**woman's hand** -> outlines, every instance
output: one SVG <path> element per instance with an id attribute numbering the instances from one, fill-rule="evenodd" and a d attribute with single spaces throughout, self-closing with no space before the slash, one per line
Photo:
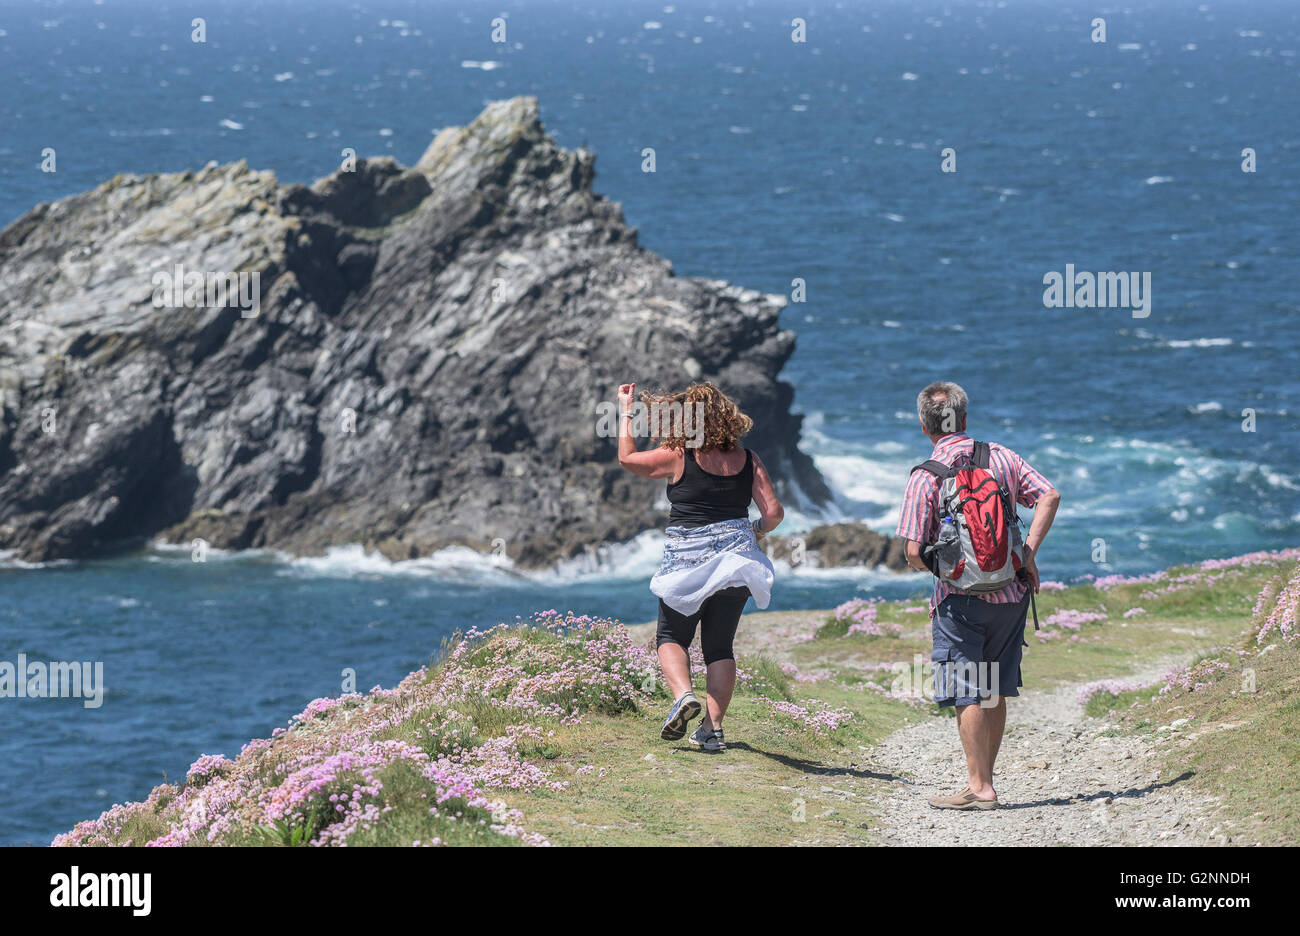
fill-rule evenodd
<path id="1" fill-rule="evenodd" d="M 619 417 L 621 420 L 623 414 L 630 411 L 635 399 L 635 383 L 627 383 L 619 386 L 617 398 L 618 404 Z"/>
<path id="2" fill-rule="evenodd" d="M 660 479 L 677 477 L 682 467 L 683 453 L 679 451 L 658 447 L 642 452 L 637 451 L 636 441 L 624 413 L 630 412 L 635 404 L 635 383 L 627 383 L 619 386 L 617 395 L 619 428 L 618 443 L 619 462 L 624 468 L 641 477 Z"/>

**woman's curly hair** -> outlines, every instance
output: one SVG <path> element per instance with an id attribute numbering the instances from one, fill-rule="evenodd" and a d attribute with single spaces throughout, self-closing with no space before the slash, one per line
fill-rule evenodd
<path id="1" fill-rule="evenodd" d="M 714 450 L 730 451 L 736 447 L 738 440 L 752 429 L 753 420 L 741 411 L 735 402 L 710 381 L 690 384 L 685 391 L 674 393 L 642 393 L 641 400 L 649 410 L 652 437 L 661 447 L 681 451 L 700 438 L 700 430 L 694 420 L 698 404 L 702 404 L 703 420 L 702 440 L 695 449 L 696 453 Z"/>

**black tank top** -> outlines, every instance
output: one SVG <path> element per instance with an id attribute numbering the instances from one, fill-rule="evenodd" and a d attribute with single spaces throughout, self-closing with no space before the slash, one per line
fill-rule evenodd
<path id="1" fill-rule="evenodd" d="M 701 468 L 696 461 L 694 450 L 687 447 L 684 452 L 684 471 L 679 481 L 667 484 L 667 497 L 671 505 L 668 526 L 698 527 L 725 520 L 746 518 L 752 497 L 753 479 L 753 454 L 746 448 L 746 460 L 742 469 L 734 475 L 714 475 Z"/>

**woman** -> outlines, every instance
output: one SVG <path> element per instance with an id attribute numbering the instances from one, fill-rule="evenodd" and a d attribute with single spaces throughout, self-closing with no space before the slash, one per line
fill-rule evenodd
<path id="1" fill-rule="evenodd" d="M 677 394 L 641 397 L 647 409 L 634 412 L 635 383 L 619 386 L 619 463 L 640 477 L 668 479 L 667 498 L 671 505 L 663 561 L 650 586 L 659 599 L 657 645 L 663 676 L 675 699 L 660 734 L 666 740 L 680 740 L 702 708 L 692 690 L 688 651 L 698 623 L 706 670 L 707 710 L 703 721 L 689 741 L 709 752 L 724 751 L 723 719 L 734 690 L 736 675 L 733 642 L 743 607 L 752 594 L 759 609 L 768 606 L 774 568 L 759 547 L 758 538 L 772 531 L 785 516 L 761 458 L 736 443 L 752 428 L 752 421 L 714 384 L 705 381 Z M 648 426 L 659 426 L 656 448 L 638 452 L 632 424 L 649 412 Z M 750 500 L 758 506 L 760 519 L 749 522 Z"/>

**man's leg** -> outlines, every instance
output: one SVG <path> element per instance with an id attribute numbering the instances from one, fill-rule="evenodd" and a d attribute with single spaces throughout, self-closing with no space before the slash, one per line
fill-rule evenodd
<path id="1" fill-rule="evenodd" d="M 1028 603 L 1027 597 L 1018 604 L 989 604 L 985 646 L 983 655 L 989 666 L 987 681 L 984 691 L 991 694 L 985 710 L 989 717 L 989 741 L 988 756 L 991 776 L 994 768 L 1004 734 L 1006 721 L 1006 698 L 1019 695 L 1024 636 Z M 997 705 L 987 705 L 994 697 Z"/>
<path id="2" fill-rule="evenodd" d="M 992 768 L 997 746 L 1000 742 L 1001 730 L 997 731 L 996 741 L 993 733 L 999 721 L 994 709 L 984 709 L 978 704 L 957 705 L 958 730 L 966 757 L 969 777 L 968 789 L 980 800 L 992 800 L 997 797 L 992 784 Z"/>
<path id="3" fill-rule="evenodd" d="M 933 645 L 932 658 L 935 669 L 935 700 L 938 705 L 955 705 L 959 733 L 968 769 L 968 787 L 953 796 L 932 798 L 929 802 L 935 807 L 949 809 L 995 809 L 996 797 L 992 781 L 993 765 L 1000 744 L 1005 712 L 1000 703 L 984 708 L 981 703 L 988 703 L 989 666 L 982 666 L 987 638 L 988 603 L 970 596 L 952 595 L 941 602 L 932 623 Z"/>
<path id="4" fill-rule="evenodd" d="M 1005 729 L 1007 711 L 1006 697 L 999 695 L 997 705 L 984 710 L 990 715 L 989 724 L 990 740 L 988 755 L 990 777 L 993 774 Z"/>

